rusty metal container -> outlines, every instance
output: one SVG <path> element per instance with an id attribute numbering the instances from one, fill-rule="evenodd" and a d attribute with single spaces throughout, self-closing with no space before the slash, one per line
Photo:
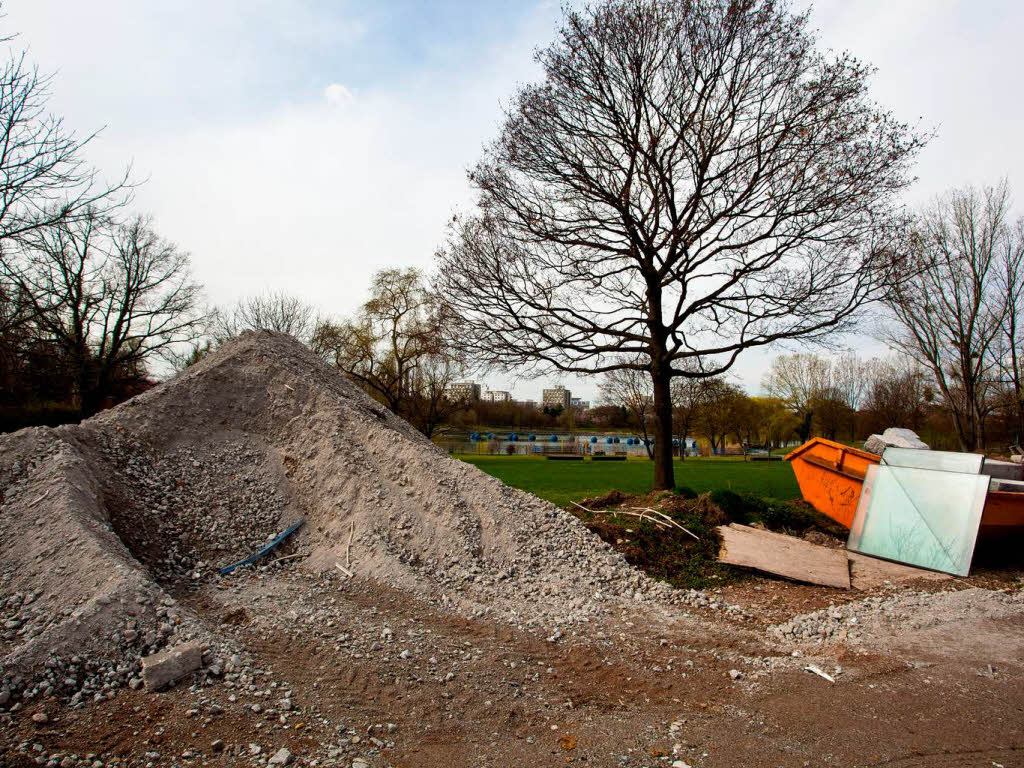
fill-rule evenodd
<path id="1" fill-rule="evenodd" d="M 822 438 L 813 438 L 788 454 L 784 459 L 790 462 L 803 496 L 816 510 L 848 528 L 852 525 L 863 482 L 868 466 L 879 463 L 881 456 Z"/>

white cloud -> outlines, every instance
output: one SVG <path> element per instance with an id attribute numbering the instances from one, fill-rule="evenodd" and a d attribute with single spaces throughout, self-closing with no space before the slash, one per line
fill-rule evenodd
<path id="1" fill-rule="evenodd" d="M 350 105 L 355 99 L 352 93 L 344 85 L 337 83 L 332 83 L 325 88 L 324 95 L 328 103 L 334 106 L 343 107 Z"/>

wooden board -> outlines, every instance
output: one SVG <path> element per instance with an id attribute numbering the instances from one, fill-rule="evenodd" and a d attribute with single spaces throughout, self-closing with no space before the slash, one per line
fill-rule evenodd
<path id="1" fill-rule="evenodd" d="M 854 589 L 869 589 L 888 583 L 893 584 L 917 579 L 936 580 L 947 580 L 953 577 L 948 574 L 935 572 L 880 559 L 854 552 L 846 552 L 847 556 L 850 562 L 851 582 Z"/>
<path id="2" fill-rule="evenodd" d="M 851 588 L 850 571 L 846 550 L 831 549 L 810 543 L 797 538 L 737 524 L 716 528 L 723 540 L 718 559 L 724 563 L 753 568 L 798 581 L 847 589 Z"/>

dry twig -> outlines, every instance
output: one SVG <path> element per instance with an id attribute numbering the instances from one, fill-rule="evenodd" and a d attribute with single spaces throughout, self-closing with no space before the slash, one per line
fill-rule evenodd
<path id="1" fill-rule="evenodd" d="M 685 532 L 696 540 L 700 540 L 698 536 L 680 524 L 675 520 L 665 513 L 661 511 L 649 508 L 631 508 L 634 509 L 650 512 L 658 515 L 662 518 L 669 524 Z"/>
<path id="2" fill-rule="evenodd" d="M 294 554 L 288 555 L 277 558 L 269 563 L 272 564 L 293 559 L 297 558 L 306 557 L 309 553 L 296 553 Z"/>
<path id="3" fill-rule="evenodd" d="M 642 520 L 648 520 L 661 529 L 668 529 L 670 526 L 658 519 L 642 512 L 636 512 L 624 510 L 590 510 L 574 502 L 570 502 L 579 508 L 591 514 L 598 515 L 602 514 L 609 515 L 619 515 L 636 517 Z"/>

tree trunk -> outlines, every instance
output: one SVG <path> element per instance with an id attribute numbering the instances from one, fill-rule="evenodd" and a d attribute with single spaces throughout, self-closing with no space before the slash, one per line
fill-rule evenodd
<path id="1" fill-rule="evenodd" d="M 807 411 L 804 415 L 800 424 L 797 428 L 796 431 L 802 443 L 808 440 L 811 432 L 813 413 L 812 411 Z"/>
<path id="2" fill-rule="evenodd" d="M 672 490 L 675 486 L 672 447 L 672 404 L 670 390 L 671 378 L 667 370 L 652 371 L 654 410 L 654 475 L 653 490 Z"/>

